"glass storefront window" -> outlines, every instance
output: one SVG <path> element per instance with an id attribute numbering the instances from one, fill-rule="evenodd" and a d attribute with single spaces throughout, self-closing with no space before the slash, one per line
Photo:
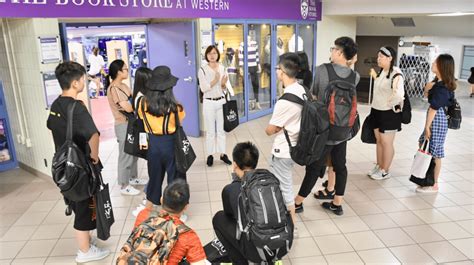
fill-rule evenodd
<path id="1" fill-rule="evenodd" d="M 249 112 L 256 112 L 263 109 L 267 109 L 271 108 L 271 53 L 272 49 L 271 44 L 271 28 L 270 24 L 250 24 L 248 28 L 247 58 L 248 72 L 249 102 Z"/>
<path id="2" fill-rule="evenodd" d="M 294 52 L 295 50 L 296 44 L 295 29 L 295 25 L 287 24 L 289 25 L 278 25 L 277 28 L 277 42 L 276 40 L 277 48 L 277 52 L 278 56 L 279 56 L 287 52 Z M 279 81 L 277 79 L 277 97 L 280 97 L 283 93 L 283 84 Z M 276 61 L 278 62 L 278 57 Z"/>
<path id="3" fill-rule="evenodd" d="M 300 35 L 299 42 L 303 41 L 301 42 L 303 43 L 298 43 L 298 47 L 302 47 L 302 51 L 306 53 L 308 60 L 309 67 L 312 72 L 313 68 L 313 56 L 314 38 L 314 34 L 313 25 L 299 25 L 299 37 Z"/>
<path id="4" fill-rule="evenodd" d="M 215 40 L 221 55 L 220 61 L 227 70 L 230 82 L 233 88 L 237 102 L 239 111 L 239 117 L 242 117 L 246 115 L 245 110 L 245 102 L 243 84 L 243 69 L 241 69 L 241 65 L 243 65 L 243 57 L 239 57 L 239 52 L 244 53 L 240 45 L 243 44 L 244 36 L 244 28 L 242 24 L 215 24 Z"/>

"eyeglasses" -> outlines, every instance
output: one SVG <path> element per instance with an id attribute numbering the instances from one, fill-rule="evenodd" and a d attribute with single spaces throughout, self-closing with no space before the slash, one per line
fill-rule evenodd
<path id="1" fill-rule="evenodd" d="M 280 67 L 278 66 L 274 68 L 277 70 L 279 70 L 286 74 L 286 72 Z"/>
<path id="2" fill-rule="evenodd" d="M 126 68 L 122 68 L 121 72 L 122 71 L 128 71 L 130 69 Z"/>
<path id="3" fill-rule="evenodd" d="M 340 48 L 336 47 L 330 47 L 330 52 L 333 52 L 335 50 L 340 50 Z"/>

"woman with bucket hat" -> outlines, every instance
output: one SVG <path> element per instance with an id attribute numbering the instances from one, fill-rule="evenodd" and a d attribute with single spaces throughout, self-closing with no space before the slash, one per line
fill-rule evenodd
<path id="1" fill-rule="evenodd" d="M 148 134 L 148 151 L 147 155 L 148 165 L 149 182 L 146 190 L 147 208 L 151 208 L 155 205 L 161 205 L 160 199 L 162 195 L 162 184 L 166 172 L 168 185 L 181 173 L 177 172 L 174 152 L 175 146 L 175 134 L 176 130 L 175 117 L 176 112 L 181 123 L 186 115 L 183 106 L 178 103 L 175 98 L 172 89 L 176 84 L 179 79 L 171 74 L 169 67 L 165 66 L 158 66 L 153 70 L 152 75 L 146 84 L 147 88 L 144 100 L 141 101 L 138 107 L 138 113 L 140 118 L 144 120 L 145 125 L 145 129 Z"/>

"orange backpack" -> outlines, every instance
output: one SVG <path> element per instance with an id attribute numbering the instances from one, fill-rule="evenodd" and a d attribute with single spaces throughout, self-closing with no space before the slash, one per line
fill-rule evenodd
<path id="1" fill-rule="evenodd" d="M 122 248 L 116 263 L 119 265 L 138 264 L 157 265 L 166 264 L 169 256 L 180 234 L 192 230 L 184 224 L 175 224 L 173 219 L 166 213 L 161 213 L 159 214 L 155 211 L 151 211 L 150 217 L 133 229 L 133 230 L 127 241 Z"/>

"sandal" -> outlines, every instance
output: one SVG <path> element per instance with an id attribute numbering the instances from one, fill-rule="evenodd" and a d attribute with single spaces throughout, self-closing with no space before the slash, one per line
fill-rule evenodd
<path id="1" fill-rule="evenodd" d="M 325 200 L 329 199 L 333 199 L 335 194 L 335 190 L 331 191 L 329 191 L 326 187 L 324 190 L 320 190 L 316 193 L 313 194 L 316 199 Z"/>
<path id="2" fill-rule="evenodd" d="M 322 186 L 326 188 L 328 187 L 328 180 L 326 180 L 326 181 L 322 183 Z"/>

